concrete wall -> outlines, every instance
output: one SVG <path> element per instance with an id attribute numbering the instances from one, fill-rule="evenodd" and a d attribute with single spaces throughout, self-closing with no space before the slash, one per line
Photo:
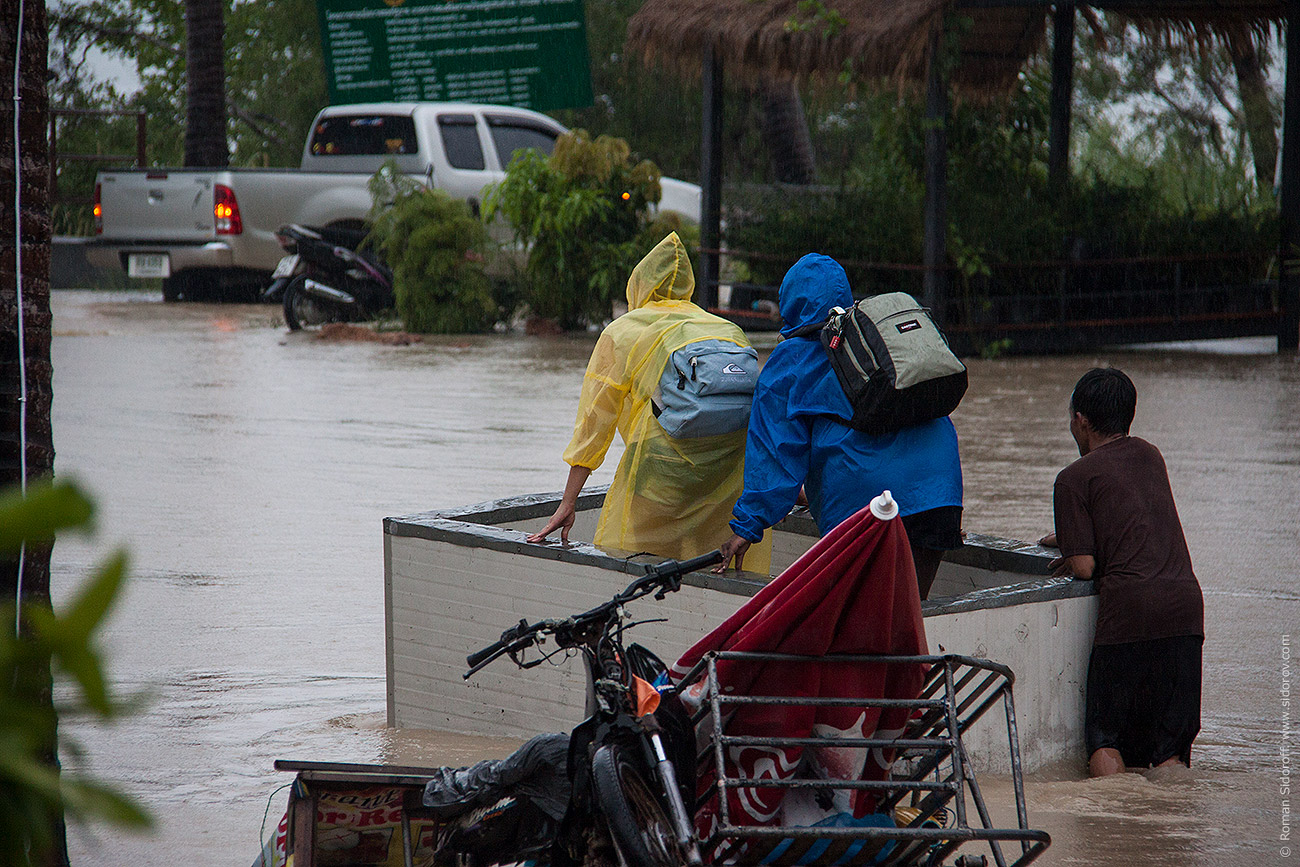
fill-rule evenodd
<path id="1" fill-rule="evenodd" d="M 929 613 L 924 620 L 931 653 L 949 652 L 988 659 L 1007 665 L 1015 673 L 1014 703 L 1023 768 L 1028 772 L 1059 763 L 1082 763 L 1085 757 L 1083 740 L 1084 696 L 1088 660 L 1095 625 L 1097 596 L 1091 594 L 1053 597 L 1050 582 L 1043 593 L 1034 593 L 1034 584 L 1022 585 L 1024 596 L 1039 595 L 1039 599 L 994 607 L 965 607 L 960 600 Z M 991 710 L 962 738 L 981 770 L 1004 774 L 1010 771 L 1006 726 L 1000 711 Z M 1092 589 L 1076 585 L 1062 589 Z"/>
<path id="2" fill-rule="evenodd" d="M 555 505 L 545 495 L 385 521 L 385 575 L 389 725 L 518 737 L 573 728 L 583 717 L 585 686 L 579 659 L 557 660 L 523 672 L 504 659 L 464 681 L 466 655 L 497 640 L 509 625 L 586 610 L 609 599 L 655 558 L 619 559 L 574 538 L 591 538 L 599 494 L 584 498 L 569 548 L 526 544 L 523 533 L 542 524 Z M 1090 585 L 1042 577 L 1049 554 L 1022 543 L 978 540 L 940 572 L 951 586 L 1010 584 L 925 603 L 926 627 L 931 653 L 948 652 L 987 658 L 1010 666 L 1017 677 L 1014 693 L 1024 767 L 1029 770 L 1082 755 L 1082 689 L 1096 608 Z M 663 601 L 641 600 L 629 608 L 633 616 L 666 618 L 635 628 L 635 639 L 671 662 L 740 606 L 765 583 L 766 576 L 747 574 L 737 577 L 697 573 Z M 980 770 L 1009 771 L 1006 729 L 999 709 L 988 712 L 965 739 Z M 793 554 L 812 541 L 797 517 L 777 536 L 775 547 Z"/>

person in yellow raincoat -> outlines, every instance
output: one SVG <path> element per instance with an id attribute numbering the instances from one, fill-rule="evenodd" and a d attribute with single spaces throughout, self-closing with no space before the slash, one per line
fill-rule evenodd
<path id="1" fill-rule="evenodd" d="M 663 430 L 652 411 L 652 397 L 672 351 L 702 338 L 723 339 L 748 348 L 749 342 L 739 327 L 691 303 L 695 281 L 685 246 L 674 231 L 660 243 L 634 269 L 625 288 L 629 311 L 611 322 L 600 335 L 585 374 L 573 438 L 563 455 L 571 469 L 561 503 L 545 527 L 528 539 L 537 543 L 557 529 L 566 543 L 575 517 L 577 499 L 591 472 L 602 464 L 617 429 L 625 443 L 625 450 L 601 511 L 594 541 L 598 547 L 683 559 L 715 550 L 730 538 L 729 514 L 742 489 L 746 430 L 698 438 L 673 438 Z M 750 550 L 745 560 L 750 570 L 766 574 L 770 566 L 770 542 L 760 551 Z"/>

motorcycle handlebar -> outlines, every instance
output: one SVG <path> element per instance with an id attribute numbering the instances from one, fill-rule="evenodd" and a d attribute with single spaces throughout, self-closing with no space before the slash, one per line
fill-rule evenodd
<path id="1" fill-rule="evenodd" d="M 722 562 L 723 558 L 720 550 L 715 550 L 706 554 L 685 560 L 677 561 L 670 560 L 653 567 L 651 571 L 655 574 L 663 577 L 670 576 L 679 576 L 704 569 Z"/>
<path id="2" fill-rule="evenodd" d="M 536 634 L 547 629 L 553 630 L 562 623 L 571 625 L 576 621 L 587 621 L 602 616 L 625 602 L 653 593 L 662 599 L 663 593 L 678 589 L 681 576 L 722 562 L 723 558 L 720 549 L 686 560 L 668 560 L 650 567 L 645 576 L 636 580 L 625 590 L 609 602 L 566 621 L 541 621 L 531 625 L 525 620 L 506 630 L 498 641 L 465 657 L 470 670 L 463 676 L 467 679 L 499 656 L 512 651 L 522 650 L 534 643 Z"/>
<path id="3" fill-rule="evenodd" d="M 471 669 L 475 669 L 498 653 L 504 650 L 505 642 L 499 641 L 489 646 L 466 656 L 466 662 Z"/>
<path id="4" fill-rule="evenodd" d="M 509 650 L 516 645 L 521 644 L 521 639 L 526 639 L 531 643 L 532 636 L 542 624 L 530 625 L 527 620 L 521 619 L 519 623 L 503 632 L 498 641 L 467 656 L 466 661 L 472 670 L 477 670 L 497 656 Z"/>

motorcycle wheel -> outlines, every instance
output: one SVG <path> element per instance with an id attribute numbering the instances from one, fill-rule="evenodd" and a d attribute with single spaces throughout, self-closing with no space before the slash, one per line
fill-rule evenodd
<path id="1" fill-rule="evenodd" d="M 593 783 L 601 811 L 605 817 L 616 848 L 627 867 L 680 867 L 690 862 L 677 841 L 672 821 L 654 784 L 648 779 L 641 763 L 635 760 L 625 748 L 616 744 L 607 744 L 597 749 L 592 762 Z"/>
<path id="2" fill-rule="evenodd" d="M 312 295 L 304 290 L 306 275 L 299 275 L 284 289 L 283 312 L 286 324 L 291 331 L 295 331 L 345 319 L 343 312 L 336 305 Z"/>

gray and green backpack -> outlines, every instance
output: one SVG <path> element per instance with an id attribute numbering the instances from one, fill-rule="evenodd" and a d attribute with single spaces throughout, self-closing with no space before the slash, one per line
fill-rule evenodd
<path id="1" fill-rule="evenodd" d="M 817 323 L 795 330 L 790 337 L 819 338 L 853 410 L 851 427 L 873 435 L 882 435 L 948 415 L 958 406 L 968 386 L 967 371 L 963 363 L 954 355 L 926 309 L 907 293 L 895 292 L 864 298 L 847 311 L 835 306 L 825 323 Z"/>

